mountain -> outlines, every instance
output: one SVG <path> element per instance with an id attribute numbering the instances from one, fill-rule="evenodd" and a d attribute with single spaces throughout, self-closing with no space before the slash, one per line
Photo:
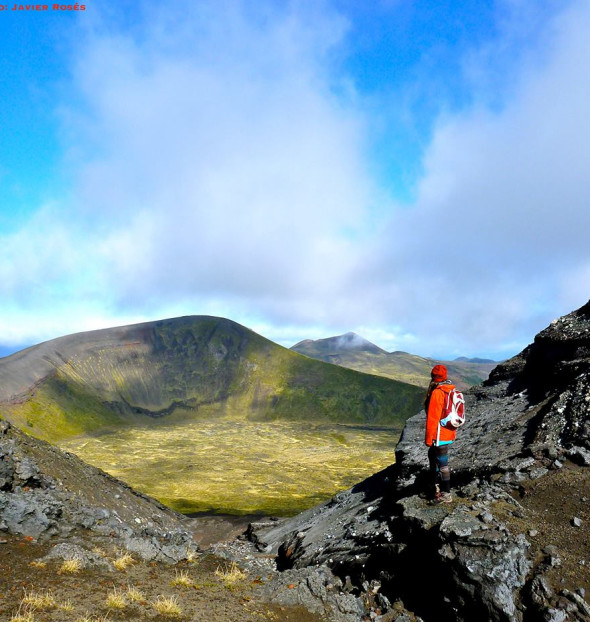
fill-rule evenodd
<path id="1" fill-rule="evenodd" d="M 479 364 L 490 364 L 497 365 L 497 362 L 491 359 L 480 358 L 476 357 L 472 358 L 464 357 L 459 357 L 453 360 L 456 362 L 461 362 Z"/>
<path id="2" fill-rule="evenodd" d="M 318 507 L 290 519 L 251 525 L 250 538 L 266 555 L 275 554 L 284 574 L 267 585 L 277 602 L 317 602 L 319 594 L 324 608 L 332 612 L 332 621 L 349 622 L 361 619 L 466 622 L 477 620 L 504 622 L 590 620 L 590 541 L 588 529 L 590 517 L 590 301 L 581 308 L 551 323 L 522 353 L 498 366 L 485 383 L 466 392 L 467 421 L 449 452 L 454 499 L 450 504 L 432 505 L 427 501 L 428 460 L 423 442 L 424 415 L 409 418 L 396 451 L 396 463 Z"/>
<path id="3" fill-rule="evenodd" d="M 359 352 L 367 352 L 373 354 L 387 354 L 387 352 L 374 344 L 353 332 L 349 332 L 339 336 L 316 340 L 304 340 L 294 345 L 291 349 L 310 357 L 315 358 L 328 357 L 325 359 L 321 359 L 330 362 L 329 357 L 338 355 L 344 352 L 358 351 Z"/>
<path id="4" fill-rule="evenodd" d="M 70 335 L 39 344 L 0 360 L 0 415 L 34 435 L 54 441 L 79 434 L 115 429 L 121 425 L 144 426 L 155 420 L 174 422 L 190 419 L 222 416 L 254 420 L 304 420 L 401 426 L 406 418 L 419 410 L 424 392 L 413 386 L 348 370 L 310 359 L 282 347 L 230 320 L 206 316 L 191 316 Z"/>
<path id="5" fill-rule="evenodd" d="M 386 377 L 425 388 L 430 383 L 430 370 L 438 363 L 444 363 L 448 368 L 449 376 L 460 389 L 464 390 L 485 380 L 497 363 L 491 360 L 461 357 L 451 361 L 441 361 L 417 356 L 401 351 L 397 351 L 389 353 L 355 333 L 350 332 L 343 335 L 317 340 L 304 340 L 292 346 L 292 350 L 313 358 L 362 372 Z"/>

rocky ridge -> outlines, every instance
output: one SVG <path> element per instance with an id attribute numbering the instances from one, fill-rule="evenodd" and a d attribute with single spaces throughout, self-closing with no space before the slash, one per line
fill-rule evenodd
<path id="1" fill-rule="evenodd" d="M 56 543 L 55 554 L 67 558 L 76 557 L 88 565 L 103 563 L 90 550 L 104 542 L 118 546 L 144 560 L 176 563 L 194 554 L 196 549 L 187 519 L 103 472 L 83 462 L 75 456 L 24 434 L 6 421 L 0 421 L 0 534 L 25 536 L 31 540 Z"/>
<path id="2" fill-rule="evenodd" d="M 520 354 L 495 369 L 487 382 L 467 392 L 467 421 L 450 453 L 455 500 L 449 505 L 430 505 L 426 495 L 427 456 L 423 442 L 424 414 L 409 419 L 396 450 L 396 464 L 318 507 L 285 521 L 253 523 L 248 536 L 259 550 L 274 556 L 283 572 L 268 588 L 270 597 L 283 602 L 302 602 L 323 609 L 332 620 L 351 622 L 358 620 L 439 620 L 541 621 L 590 620 L 590 509 L 590 302 L 578 310 L 553 322 Z"/>

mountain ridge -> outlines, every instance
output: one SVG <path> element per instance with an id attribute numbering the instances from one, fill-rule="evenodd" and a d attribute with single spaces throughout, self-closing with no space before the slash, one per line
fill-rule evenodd
<path id="1" fill-rule="evenodd" d="M 423 387 L 429 386 L 430 378 L 430 370 L 435 364 L 442 363 L 447 366 L 450 377 L 460 389 L 464 390 L 485 380 L 497 363 L 488 359 L 460 357 L 452 361 L 446 361 L 415 355 L 402 351 L 388 352 L 357 334 L 350 332 L 342 335 L 315 340 L 308 339 L 299 342 L 290 349 L 312 358 L 362 372 L 382 376 Z"/>
<path id="2" fill-rule="evenodd" d="M 144 425 L 152 418 L 173 420 L 185 417 L 234 416 L 263 420 L 276 418 L 329 420 L 334 421 L 399 425 L 420 407 L 421 391 L 409 385 L 327 365 L 284 348 L 231 320 L 209 316 L 186 316 L 70 335 L 36 345 L 0 360 L 0 404 L 9 419 L 37 435 L 52 439 L 124 425 Z"/>

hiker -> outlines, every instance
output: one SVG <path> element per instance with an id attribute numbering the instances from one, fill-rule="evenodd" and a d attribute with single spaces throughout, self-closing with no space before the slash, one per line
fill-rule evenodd
<path id="1" fill-rule="evenodd" d="M 440 425 L 448 395 L 455 386 L 447 379 L 447 369 L 444 365 L 438 364 L 431 371 L 431 381 L 428 388 L 425 403 L 426 418 L 425 443 L 429 448 L 428 453 L 429 464 L 434 496 L 432 500 L 433 504 L 444 503 L 450 503 L 452 499 L 450 488 L 449 448 L 456 436 L 456 429 Z"/>

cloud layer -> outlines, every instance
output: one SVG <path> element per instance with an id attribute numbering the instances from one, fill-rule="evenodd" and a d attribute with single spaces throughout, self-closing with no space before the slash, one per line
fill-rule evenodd
<path id="1" fill-rule="evenodd" d="M 395 213 L 381 246 L 389 245 L 390 252 L 376 259 L 381 276 L 399 290 L 398 304 L 407 308 L 403 323 L 413 331 L 441 334 L 440 347 L 445 347 L 446 334 L 458 335 L 483 349 L 493 347 L 493 342 L 509 344 L 527 331 L 531 337 L 554 314 L 566 312 L 586 301 L 590 295 L 588 235 L 590 231 L 589 188 L 590 159 L 586 151 L 590 138 L 590 121 L 584 111 L 590 88 L 582 77 L 590 66 L 590 52 L 582 25 L 590 16 L 589 3 L 581 3 L 555 21 L 550 53 L 537 58 L 535 64 L 529 64 L 501 109 L 479 106 L 440 119 L 424 158 L 424 175 L 419 184 L 417 199 L 411 210 Z M 393 279 L 390 265 L 404 266 Z"/>
<path id="2" fill-rule="evenodd" d="M 9 303 L 0 318 L 0 340 L 49 337 L 77 330 L 174 314 L 209 313 L 229 316 L 285 343 L 353 330 L 389 349 L 405 349 L 425 355 L 511 355 L 555 316 L 584 303 L 590 294 L 590 273 L 588 193 L 590 124 L 586 110 L 590 56 L 584 25 L 590 17 L 589 2 L 573 2 L 546 26 L 543 42 L 532 43 L 500 90 L 491 89 L 490 48 L 473 48 L 465 58 L 465 78 L 473 92 L 470 104 L 445 110 L 434 120 L 412 204 L 399 204 L 380 187 L 371 165 L 371 115 L 378 93 L 367 99 L 342 67 L 354 24 L 329 3 L 252 3 L 199 1 L 165 6 L 145 3 L 131 27 L 123 13 L 103 11 L 79 33 L 66 97 L 58 106 L 71 192 L 46 204 L 22 231 L 2 236 L 0 293 Z M 514 41 L 517 19 L 503 23 L 495 45 Z"/>
<path id="3" fill-rule="evenodd" d="M 179 37 L 171 44 L 165 35 L 148 29 L 148 44 L 96 34 L 78 66 L 78 79 L 88 106 L 78 124 L 86 145 L 92 145 L 91 155 L 83 167 L 77 193 L 86 211 L 103 223 L 108 232 L 101 245 L 111 282 L 117 287 L 117 304 L 138 307 L 163 299 L 227 298 L 244 307 L 285 308 L 310 320 L 323 309 L 306 310 L 315 296 L 323 298 L 336 288 L 352 266 L 348 236 L 362 226 L 371 186 L 364 168 L 362 116 L 347 108 L 331 93 L 323 65 L 327 50 L 338 42 L 343 25 L 338 17 L 302 15 L 290 11 L 273 15 L 272 21 L 260 23 L 237 8 L 230 13 L 208 6 L 216 14 L 205 29 L 199 20 L 201 11 L 186 3 Z M 179 23 L 174 23 L 170 31 L 179 33 Z"/>

